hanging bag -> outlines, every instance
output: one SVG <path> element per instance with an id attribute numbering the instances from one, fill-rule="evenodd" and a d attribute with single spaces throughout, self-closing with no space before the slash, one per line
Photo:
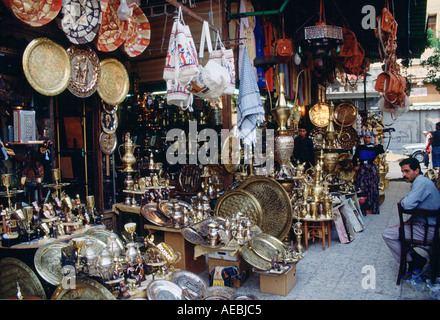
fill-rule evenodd
<path id="1" fill-rule="evenodd" d="M 224 90 L 224 94 L 232 95 L 235 90 L 235 80 L 236 76 L 235 69 L 235 64 L 234 53 L 232 49 L 226 49 L 222 41 L 221 40 L 219 32 L 217 32 L 216 37 L 216 41 L 214 49 L 210 54 L 210 58 L 222 66 L 226 69 L 229 75 L 229 83 L 228 87 Z M 216 48 L 220 45 L 220 49 Z"/>
<path id="2" fill-rule="evenodd" d="M 277 42 L 276 50 L 278 58 L 279 63 L 288 63 L 293 55 L 293 47 L 291 39 L 289 39 L 285 37 L 284 26 L 284 15 L 282 15 L 282 26 L 283 38 L 278 39 Z"/>

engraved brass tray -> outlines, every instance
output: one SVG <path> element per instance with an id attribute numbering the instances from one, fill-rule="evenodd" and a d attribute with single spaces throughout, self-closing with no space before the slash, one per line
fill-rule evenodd
<path id="1" fill-rule="evenodd" d="M 334 119 L 336 123 L 337 124 L 344 127 L 353 125 L 356 121 L 358 112 L 354 104 L 347 102 L 346 102 L 338 104 L 335 108 L 334 115 Z"/>
<path id="2" fill-rule="evenodd" d="M 100 241 L 106 245 L 107 247 L 109 237 L 112 233 L 112 231 L 99 227 L 92 227 L 83 234 L 87 235 Z M 124 250 L 124 246 L 121 239 L 116 235 L 116 242 L 121 250 Z"/>
<path id="3" fill-rule="evenodd" d="M 171 281 L 179 286 L 183 291 L 187 290 L 196 295 L 202 297 L 204 292 L 208 287 L 205 281 L 201 277 L 196 274 L 192 272 L 181 270 L 183 271 L 177 271 L 173 273 L 171 277 Z"/>
<path id="4" fill-rule="evenodd" d="M 60 284 L 63 277 L 62 267 L 63 269 L 62 260 L 62 248 L 67 247 L 67 243 L 63 242 L 55 242 L 53 243 L 49 243 L 42 246 L 37 250 L 34 256 L 34 264 L 37 271 L 40 276 L 49 283 L 55 286 Z"/>
<path id="5" fill-rule="evenodd" d="M 323 102 L 318 102 L 310 108 L 309 113 L 309 117 L 311 121 L 315 126 L 320 127 L 326 127 L 329 123 L 329 119 L 330 109 L 328 104 Z"/>
<path id="6" fill-rule="evenodd" d="M 206 242 L 205 238 L 197 231 L 191 227 L 185 227 L 181 229 L 181 233 L 184 238 L 189 242 L 196 245 L 200 245 L 205 242 Z"/>
<path id="7" fill-rule="evenodd" d="M 166 280 L 154 280 L 148 284 L 147 289 L 147 296 L 149 300 L 183 300 L 183 293 L 181 288 L 176 284 L 170 281 Z"/>
<path id="8" fill-rule="evenodd" d="M 66 51 L 63 47 L 49 39 L 44 37 L 32 40 L 26 48 L 23 54 L 23 66 L 25 77 L 33 88 L 38 92 L 47 96 L 54 96 L 64 91 L 69 85 L 71 74 L 70 60 Z"/>
<path id="9" fill-rule="evenodd" d="M 157 204 L 153 203 L 151 204 L 147 204 L 142 206 L 140 211 L 143 217 L 144 217 L 149 221 L 156 225 L 166 227 L 168 227 L 172 225 L 172 220 L 158 210 Z"/>
<path id="10" fill-rule="evenodd" d="M 251 248 L 247 246 L 244 246 L 240 248 L 240 253 L 245 261 L 256 268 L 260 269 L 261 270 L 269 270 L 272 268 L 272 264 L 255 253 Z"/>
<path id="11" fill-rule="evenodd" d="M 245 190 L 237 189 L 225 192 L 217 201 L 214 210 L 214 215 L 217 216 L 226 218 L 227 217 L 231 217 L 237 214 L 237 212 L 241 212 L 244 216 L 248 217 L 253 224 L 261 228 L 263 211 L 260 203 L 257 199 L 252 193 Z"/>
<path id="12" fill-rule="evenodd" d="M 20 287 L 20 290 L 23 296 L 27 296 L 38 297 L 42 299 L 46 299 L 46 295 L 43 287 L 36 274 L 32 270 L 32 269 L 23 262 L 15 258 L 3 258 L 0 262 L 0 299 L 6 299 L 16 297 L 17 291 L 17 281 Z"/>
<path id="13" fill-rule="evenodd" d="M 97 91 L 99 95 L 104 101 L 106 103 L 110 105 L 117 105 L 124 101 L 128 93 L 129 87 L 129 79 L 128 74 L 123 64 L 117 60 L 113 58 L 108 58 L 101 61 L 101 78 L 98 86 Z"/>
<path id="14" fill-rule="evenodd" d="M 115 296 L 104 286 L 98 282 L 89 278 L 83 277 L 77 277 L 75 280 L 75 288 L 65 288 L 61 285 L 58 286 L 52 295 L 51 300 L 116 300 Z"/>
<path id="15" fill-rule="evenodd" d="M 253 177 L 244 181 L 239 188 L 252 194 L 260 203 L 262 210 L 262 217 L 260 229 L 263 233 L 267 233 L 279 239 L 284 239 L 287 235 L 291 226 L 293 218 L 292 207 L 289 196 L 283 186 L 274 179 L 267 177 Z"/>
<path id="16" fill-rule="evenodd" d="M 336 128 L 337 133 L 337 144 L 339 148 L 346 150 L 350 150 L 357 145 L 358 145 L 359 141 L 359 137 L 356 130 L 353 127 L 350 126 L 346 127 L 342 127 L 342 131 L 340 128 Z"/>
<path id="17" fill-rule="evenodd" d="M 91 96 L 97 89 L 101 76 L 101 72 L 100 61 L 95 51 L 94 51 L 88 46 L 81 47 L 74 45 L 67 49 L 67 53 L 71 61 L 71 76 L 68 89 L 72 94 L 78 97 L 83 98 Z"/>
<path id="18" fill-rule="evenodd" d="M 158 207 L 161 212 L 162 213 L 168 217 L 171 217 L 172 213 L 172 209 L 174 204 L 176 203 L 181 207 L 185 207 L 189 212 L 193 211 L 193 207 L 188 203 L 184 201 L 180 200 L 172 200 L 168 201 L 161 201 L 158 205 Z"/>
<path id="19" fill-rule="evenodd" d="M 285 251 L 284 246 L 277 238 L 271 236 L 263 233 L 258 235 L 251 239 L 249 244 L 251 249 L 259 256 L 265 260 L 269 262 L 278 257 L 282 255 Z M 277 240 L 277 242 L 272 240 L 275 239 Z"/>
<path id="20" fill-rule="evenodd" d="M 237 294 L 238 292 L 237 290 L 231 287 L 223 286 L 211 286 L 213 287 L 209 287 L 203 292 L 203 296 L 205 299 L 209 297 L 221 297 L 225 298 L 229 300 L 231 299 L 233 295 Z"/>

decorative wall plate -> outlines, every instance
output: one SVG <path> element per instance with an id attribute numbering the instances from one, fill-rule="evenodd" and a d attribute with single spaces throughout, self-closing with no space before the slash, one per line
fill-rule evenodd
<path id="1" fill-rule="evenodd" d="M 320 127 L 326 127 L 329 123 L 329 109 L 330 109 L 328 104 L 323 102 L 318 102 L 310 108 L 309 113 L 309 117 L 311 121 L 315 126 Z"/>
<path id="2" fill-rule="evenodd" d="M 337 139 L 337 143 L 341 149 L 348 150 L 349 150 L 358 145 L 359 141 L 359 137 L 356 130 L 352 127 L 351 126 L 347 126 L 342 128 L 342 132 L 340 128 L 336 128 L 337 133 L 338 131 Z"/>
<path id="3" fill-rule="evenodd" d="M 93 41 L 98 32 L 101 25 L 102 15 L 100 1 L 96 0 L 83 1 L 79 0 L 64 0 L 62 11 L 63 15 L 61 22 L 62 29 L 70 41 L 75 44 L 84 44 Z"/>
<path id="4" fill-rule="evenodd" d="M 122 63 L 117 60 L 113 58 L 108 58 L 101 61 L 101 78 L 98 86 L 97 91 L 100 96 L 104 101 L 106 103 L 110 105 L 117 105 L 124 101 L 128 93 L 129 87 L 129 79 L 128 74 L 125 68 Z"/>
<path id="5" fill-rule="evenodd" d="M 18 19 L 27 24 L 33 27 L 40 27 L 52 21 L 58 14 L 61 10 L 62 6 L 62 0 L 45 0 L 41 1 L 27 0 L 3 0 L 3 2 L 7 7 L 11 9 L 13 13 Z"/>
<path id="6" fill-rule="evenodd" d="M 6 299 L 16 297 L 17 291 L 17 283 L 19 284 L 22 295 L 25 296 L 38 297 L 42 299 L 46 299 L 46 295 L 43 287 L 36 274 L 32 270 L 32 269 L 23 262 L 15 258 L 3 258 L 0 262 L 0 299 Z"/>
<path id="7" fill-rule="evenodd" d="M 225 218 L 235 216 L 237 212 L 241 212 L 244 216 L 248 217 L 253 224 L 261 228 L 263 211 L 260 203 L 256 197 L 246 190 L 236 189 L 237 190 L 226 191 L 217 201 L 214 210 L 214 215 Z"/>
<path id="8" fill-rule="evenodd" d="M 176 284 L 170 281 L 166 280 L 154 280 L 148 284 L 147 289 L 147 296 L 149 300 L 183 300 L 183 293 L 181 288 Z"/>
<path id="9" fill-rule="evenodd" d="M 47 38 L 38 38 L 31 41 L 26 48 L 23 54 L 23 67 L 26 78 L 32 87 L 41 94 L 48 96 L 54 96 L 64 91 L 69 85 L 71 74 L 70 59 L 65 49 L 58 44 Z"/>
<path id="10" fill-rule="evenodd" d="M 102 112 L 101 115 L 101 124 L 102 130 L 106 133 L 110 134 L 115 133 L 116 130 L 118 126 L 118 117 L 116 113 L 111 114 L 109 113 Z"/>
<path id="11" fill-rule="evenodd" d="M 89 278 L 83 277 L 77 277 L 75 281 L 75 289 L 67 288 L 63 288 L 63 285 L 59 285 L 54 292 L 50 300 L 116 300 L 115 296 L 103 285 L 96 281 Z"/>
<path id="12" fill-rule="evenodd" d="M 100 61 L 96 53 L 89 47 L 85 46 L 81 47 L 75 45 L 68 48 L 67 50 L 71 63 L 71 76 L 68 88 L 71 93 L 78 97 L 83 98 L 91 96 L 97 89 L 101 76 L 101 70 Z"/>
<path id="13" fill-rule="evenodd" d="M 143 53 L 143 52 L 148 46 L 150 42 L 151 32 L 150 28 L 150 24 L 147 18 L 140 7 L 136 3 L 132 3 L 129 7 L 133 14 L 129 17 L 128 24 L 128 32 L 127 37 L 124 43 L 124 50 L 127 55 L 131 57 L 135 57 Z"/>
<path id="14" fill-rule="evenodd" d="M 107 52 L 114 51 L 123 44 L 127 37 L 128 31 L 128 22 L 123 20 L 119 19 L 117 12 L 120 4 L 120 0 L 109 0 L 107 1 L 101 1 L 101 7 L 102 17 L 101 26 L 94 40 L 95 45 L 99 51 Z"/>
<path id="15" fill-rule="evenodd" d="M 117 143 L 117 138 L 116 133 L 110 133 L 102 132 L 100 135 L 99 141 L 101 150 L 104 154 L 108 155 L 113 154 L 114 150 L 116 149 Z"/>
<path id="16" fill-rule="evenodd" d="M 267 233 L 279 239 L 284 239 L 287 235 L 290 229 L 293 218 L 291 201 L 288 194 L 282 185 L 272 178 L 266 177 L 253 177 L 244 181 L 239 188 L 252 194 L 260 203 L 262 210 L 262 219 L 260 228 L 262 232 Z"/>
<path id="17" fill-rule="evenodd" d="M 335 107 L 334 115 L 334 119 L 336 123 L 337 124 L 344 127 L 353 125 L 356 121 L 358 112 L 354 104 L 347 102 L 345 102 L 340 104 Z"/>
<path id="18" fill-rule="evenodd" d="M 41 277 L 49 283 L 55 286 L 59 285 L 64 275 L 62 269 L 63 268 L 62 261 L 62 248 L 67 247 L 67 243 L 63 242 L 52 242 L 44 245 L 37 250 L 34 256 L 34 264 L 37 271 Z"/>

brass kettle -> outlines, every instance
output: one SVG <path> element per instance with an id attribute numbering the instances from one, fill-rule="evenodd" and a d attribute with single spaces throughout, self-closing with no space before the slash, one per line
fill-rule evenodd
<path id="1" fill-rule="evenodd" d="M 132 166 L 136 163 L 136 159 L 134 155 L 134 152 L 136 148 L 141 147 L 139 146 L 134 144 L 130 138 L 130 133 L 127 132 L 125 135 L 125 143 L 120 145 L 119 144 L 118 152 L 121 158 L 122 163 L 124 164 L 125 168 L 122 172 L 130 173 L 135 172 L 135 171 Z M 121 156 L 121 147 L 125 148 L 124 149 L 124 156 Z"/>

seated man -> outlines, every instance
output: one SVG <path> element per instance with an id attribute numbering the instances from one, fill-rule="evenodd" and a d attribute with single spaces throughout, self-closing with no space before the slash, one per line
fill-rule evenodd
<path id="1" fill-rule="evenodd" d="M 403 178 L 407 182 L 412 183 L 410 192 L 403 198 L 399 201 L 402 207 L 407 210 L 418 208 L 432 210 L 440 209 L 440 192 L 429 178 L 423 176 L 421 170 L 419 162 L 413 158 L 409 158 L 403 160 L 399 163 Z M 383 233 L 383 238 L 390 250 L 396 260 L 400 262 L 401 248 L 401 244 L 399 238 L 399 225 L 388 226 Z M 413 250 L 407 257 L 408 265 L 408 271 L 404 278 L 409 278 L 413 275 L 421 274 L 425 265 L 427 260 Z M 418 239 L 422 240 L 424 235 L 424 226 L 421 224 L 425 222 L 420 221 L 414 225 L 413 233 L 414 239 Z M 429 228 L 429 232 L 428 239 L 432 239 L 434 234 L 434 228 Z M 428 221 L 429 225 L 435 225 L 435 218 Z M 409 234 L 409 228 L 405 230 L 405 234 Z"/>

